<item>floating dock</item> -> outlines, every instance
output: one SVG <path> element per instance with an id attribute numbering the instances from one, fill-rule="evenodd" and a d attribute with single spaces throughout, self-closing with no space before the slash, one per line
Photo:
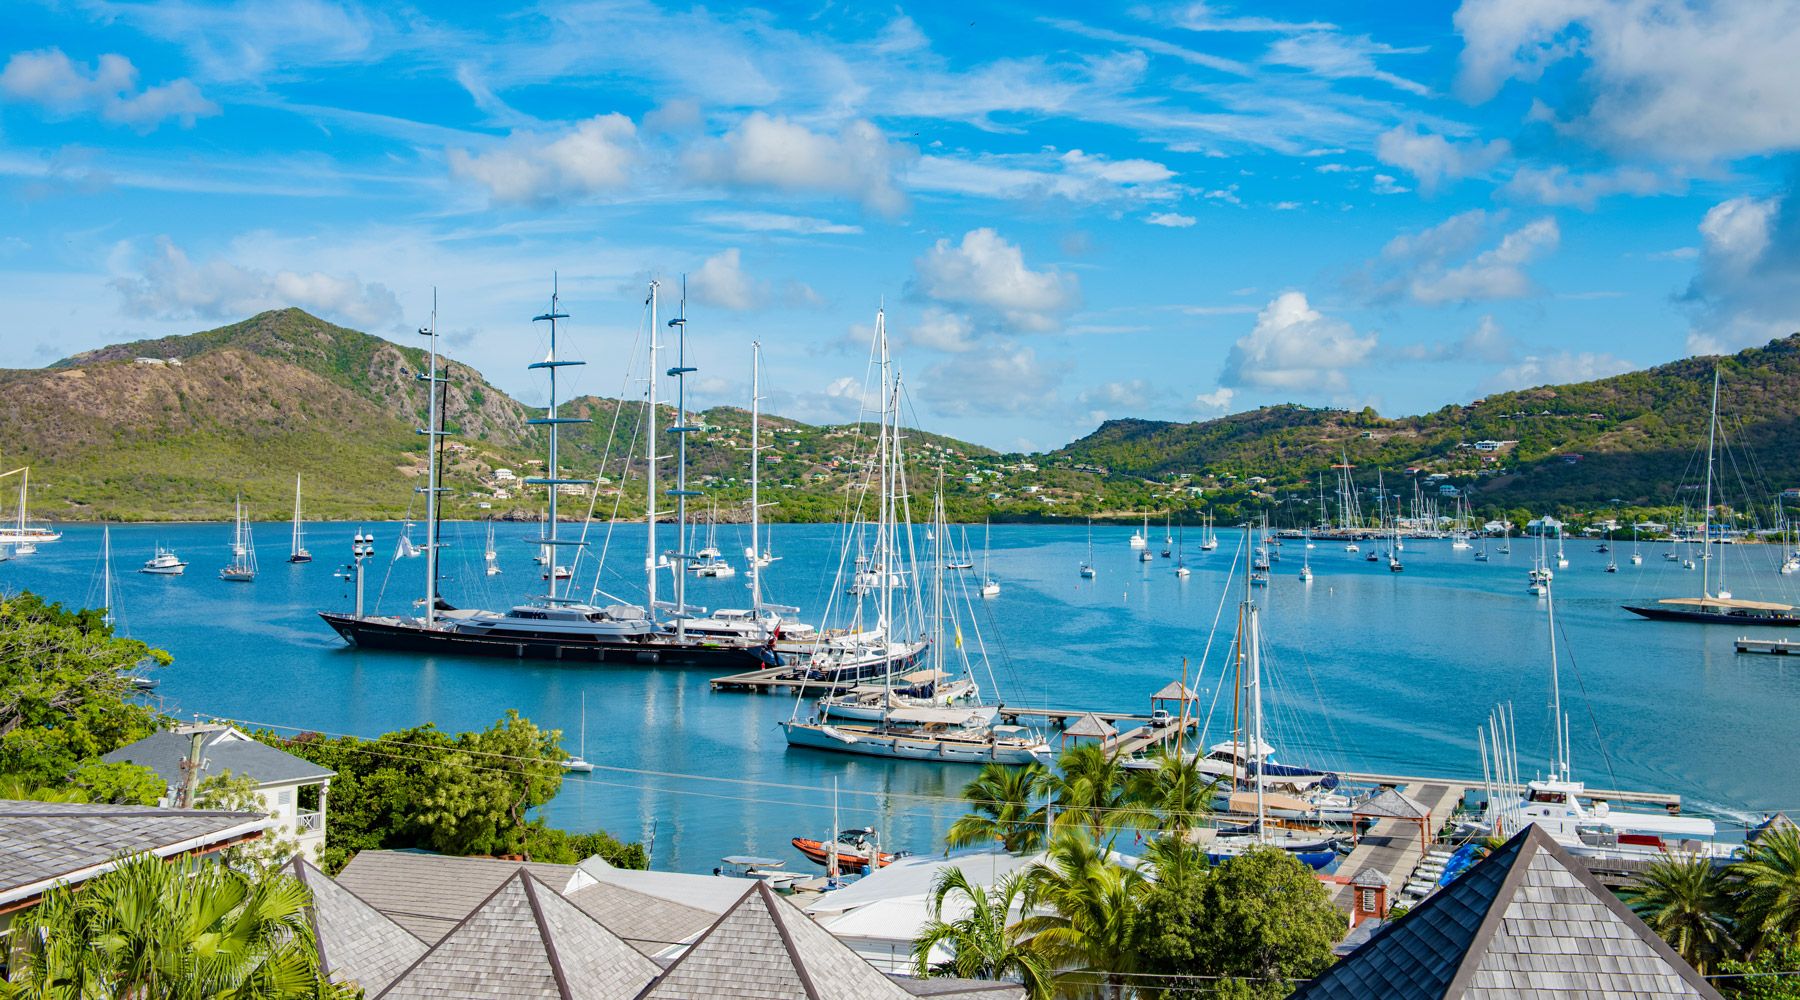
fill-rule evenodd
<path id="1" fill-rule="evenodd" d="M 1763 639 L 1740 636 L 1735 641 L 1735 652 L 1740 653 L 1750 653 L 1776 655 L 1800 655 L 1800 643 L 1786 638 L 1776 639 Z"/>

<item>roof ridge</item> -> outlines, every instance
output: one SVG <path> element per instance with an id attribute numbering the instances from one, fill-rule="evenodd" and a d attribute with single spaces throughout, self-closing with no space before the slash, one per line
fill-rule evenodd
<path id="1" fill-rule="evenodd" d="M 636 996 L 640 998 L 648 996 L 672 973 L 683 965 L 744 903 L 757 886 L 753 885 L 745 891 L 738 901 L 729 907 L 665 969 L 642 988 Z"/>
<path id="2" fill-rule="evenodd" d="M 1550 839 L 1537 824 L 1531 823 L 1505 846 L 1513 848 L 1513 857 L 1504 877 L 1494 891 L 1480 922 L 1475 928 L 1454 972 L 1446 985 L 1444 996 L 1448 998 L 1456 997 L 1465 989 L 1479 967 L 1488 947 L 1503 921 L 1507 908 L 1541 843 Z"/>
<path id="3" fill-rule="evenodd" d="M 526 895 L 527 903 L 544 944 L 550 963 L 552 975 L 564 1000 L 574 1000 L 574 995 L 564 972 L 561 959 L 533 883 L 542 884 L 521 867 L 518 877 Z"/>
<path id="4" fill-rule="evenodd" d="M 782 915 L 776 912 L 775 897 L 765 881 L 758 880 L 753 888 L 760 902 L 774 924 L 790 960 L 810 1000 L 822 1000 L 809 972 L 799 953 L 798 949 Z M 796 908 L 794 912 L 804 918 Z"/>
<path id="5" fill-rule="evenodd" d="M 517 878 L 525 872 L 522 865 L 517 872 L 503 880 L 500 884 L 459 920 L 423 953 L 403 970 L 377 995 L 376 1000 L 390 993 L 399 985 L 422 963 L 429 958 L 447 941 L 463 928 Z"/>

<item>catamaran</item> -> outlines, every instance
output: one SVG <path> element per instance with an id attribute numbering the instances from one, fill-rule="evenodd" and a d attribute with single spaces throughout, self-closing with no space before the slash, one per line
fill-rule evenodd
<path id="1" fill-rule="evenodd" d="M 685 567 L 694 557 L 679 551 L 656 558 L 655 476 L 657 283 L 653 282 L 646 303 L 652 334 L 647 414 L 649 516 L 645 565 L 649 595 L 648 608 L 622 602 L 602 606 L 576 598 L 554 570 L 545 571 L 546 592 L 505 612 L 453 608 L 440 596 L 438 570 L 438 504 L 443 405 L 439 399 L 448 380 L 439 363 L 435 305 L 431 327 L 419 331 L 430 338 L 429 372 L 419 378 L 429 386 L 428 477 L 423 489 L 427 506 L 426 585 L 419 615 L 366 615 L 359 603 L 354 613 L 320 612 L 322 618 L 350 644 L 374 648 L 518 658 L 532 657 L 613 664 L 694 667 L 739 671 L 780 664 L 780 656 L 762 644 L 736 643 L 689 634 L 686 626 L 695 610 L 684 602 Z M 549 350 L 544 360 L 528 365 L 549 375 L 549 403 L 544 415 L 528 422 L 547 429 L 548 447 L 545 475 L 525 482 L 546 487 L 548 515 L 535 544 L 552 555 L 546 565 L 560 566 L 556 553 L 586 546 L 584 539 L 561 537 L 558 528 L 558 486 L 593 486 L 589 480 L 562 478 L 559 463 L 559 428 L 587 420 L 559 415 L 558 370 L 583 363 L 558 357 L 558 321 L 567 318 L 553 289 L 549 311 L 532 320 L 549 324 Z M 668 429 L 680 440 L 676 487 L 680 528 L 686 527 L 686 499 L 696 494 L 688 490 L 685 475 L 685 436 L 697 428 L 685 425 L 684 375 L 695 370 L 685 364 L 685 310 L 669 324 L 680 332 L 677 365 L 668 373 L 677 379 L 677 426 Z M 656 601 L 657 575 L 660 568 L 670 568 L 675 582 L 675 601 L 665 606 Z M 671 613 L 672 628 L 657 619 L 663 609 Z M 683 532 L 677 530 L 677 547 L 686 549 Z"/>
<path id="2" fill-rule="evenodd" d="M 231 563 L 220 570 L 220 579 L 229 582 L 253 582 L 256 575 L 256 559 L 250 526 L 244 517 L 240 494 L 236 502 L 236 509 Z"/>
<path id="3" fill-rule="evenodd" d="M 297 474 L 296 479 L 294 512 L 292 523 L 291 551 L 287 561 L 291 563 L 310 563 L 313 557 L 304 545 L 304 530 L 301 518 L 301 477 Z"/>
<path id="4" fill-rule="evenodd" d="M 1706 480 L 1700 540 L 1701 589 L 1698 597 L 1663 598 L 1653 603 L 1623 605 L 1624 609 L 1643 617 L 1656 620 L 1762 626 L 1800 627 L 1800 612 L 1791 604 L 1733 598 L 1723 587 L 1723 563 L 1718 572 L 1720 586 L 1718 592 L 1713 591 L 1712 550 L 1714 546 L 1711 516 L 1713 508 L 1713 483 L 1718 416 L 1719 372 L 1715 368 L 1709 417 Z"/>
<path id="5" fill-rule="evenodd" d="M 17 474 L 20 478 L 17 512 L 14 523 L 0 527 L 0 545 L 13 545 L 15 554 L 22 555 L 34 553 L 38 544 L 54 542 L 61 538 L 61 533 L 50 527 L 30 524 L 28 514 L 28 490 L 29 466 L 0 473 L 0 480 Z"/>

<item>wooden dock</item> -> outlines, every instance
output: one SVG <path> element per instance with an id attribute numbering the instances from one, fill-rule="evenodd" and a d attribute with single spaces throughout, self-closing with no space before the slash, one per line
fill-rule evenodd
<path id="1" fill-rule="evenodd" d="M 713 690 L 754 693 L 787 694 L 807 694 L 820 697 L 847 692 L 858 685 L 854 682 L 808 679 L 798 676 L 795 667 L 786 666 L 760 669 L 712 679 L 710 683 Z"/>
<path id="2" fill-rule="evenodd" d="M 1355 894 L 1347 881 L 1369 867 L 1381 872 L 1389 882 L 1389 898 L 1393 899 L 1401 893 L 1424 858 L 1429 847 L 1464 798 L 1467 785 L 1441 781 L 1405 784 L 1399 791 L 1430 809 L 1429 841 L 1421 844 L 1421 832 L 1416 821 L 1405 819 L 1381 819 L 1361 836 L 1353 852 L 1338 865 L 1337 872 L 1345 878 L 1335 891 L 1334 901 L 1342 910 L 1350 910 Z"/>
<path id="3" fill-rule="evenodd" d="M 1345 782 L 1359 784 L 1402 786 L 1411 785 L 1443 784 L 1479 789 L 1483 783 L 1478 779 L 1393 775 L 1338 771 L 1339 777 Z M 1657 805 L 1678 813 L 1682 802 L 1681 795 L 1673 793 L 1634 791 L 1588 788 L 1582 793 L 1585 798 L 1615 802 Z"/>

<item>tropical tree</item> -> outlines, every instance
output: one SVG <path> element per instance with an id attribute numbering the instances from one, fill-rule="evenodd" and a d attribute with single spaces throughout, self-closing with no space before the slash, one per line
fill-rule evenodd
<path id="1" fill-rule="evenodd" d="M 1634 912 L 1689 963 L 1704 974 L 1717 962 L 1732 955 L 1737 946 L 1728 914 L 1731 906 L 1730 883 L 1725 874 L 1706 857 L 1698 855 L 1668 855 L 1651 862 L 1621 894 Z"/>
<path id="2" fill-rule="evenodd" d="M 1153 768 L 1129 772 L 1126 787 L 1127 798 L 1136 808 L 1134 815 L 1139 821 L 1180 839 L 1211 814 L 1221 779 L 1210 776 L 1200 769 L 1198 757 L 1170 750 L 1155 757 Z"/>
<path id="3" fill-rule="evenodd" d="M 247 775 L 236 775 L 227 771 L 206 777 L 196 788 L 195 805 L 199 808 L 269 815 L 268 807 L 263 801 L 258 782 Z M 232 845 L 219 852 L 219 860 L 232 867 L 255 874 L 272 874 L 299 852 L 299 844 L 296 839 L 283 836 L 281 831 L 272 827 L 256 839 Z"/>
<path id="4" fill-rule="evenodd" d="M 1747 846 L 1745 859 L 1731 869 L 1731 880 L 1738 895 L 1739 929 L 1743 944 L 1753 956 L 1767 950 L 1784 951 L 1800 944 L 1800 828 L 1790 826 L 1765 831 Z"/>
<path id="5" fill-rule="evenodd" d="M 971 883 L 962 868 L 952 867 L 941 873 L 933 884 L 929 907 L 930 918 L 915 942 L 913 956 L 916 974 L 922 977 L 951 976 L 970 979 L 1013 980 L 1022 983 L 1030 1000 L 1047 1000 L 1054 992 L 1054 977 L 1041 955 L 1032 947 L 1011 914 L 1018 908 L 1026 885 L 1018 872 L 1001 877 L 991 888 Z M 945 902 L 954 895 L 960 900 L 963 915 L 947 921 L 943 919 Z M 949 959 L 933 963 L 931 956 L 939 948 L 949 953 Z"/>
<path id="6" fill-rule="evenodd" d="M 1080 828 L 1095 843 L 1110 846 L 1119 832 L 1134 825 L 1144 814 L 1126 795 L 1128 772 L 1116 755 L 1097 743 L 1083 743 L 1066 750 L 1057 760 L 1057 772 L 1050 779 L 1057 811 L 1052 823 L 1062 829 Z"/>
<path id="7" fill-rule="evenodd" d="M 1050 777 L 1048 769 L 1036 762 L 1023 766 L 988 763 L 963 789 L 963 797 L 970 803 L 971 811 L 956 820 L 947 833 L 947 843 L 952 849 L 997 841 L 1009 853 L 1025 853 L 1041 849 L 1045 836 L 1045 810 L 1041 800 Z"/>
<path id="8" fill-rule="evenodd" d="M 1059 988 L 1075 996 L 1095 992 L 1109 1000 L 1127 996 L 1130 975 L 1139 964 L 1134 935 L 1138 904 L 1149 882 L 1137 868 L 1114 863 L 1083 826 L 1059 832 L 1050 843 L 1044 863 L 1026 869 L 1022 902 L 1027 915 L 1020 920 L 1017 928 L 1031 937 L 1031 946 L 1051 968 L 1059 969 Z"/>
<path id="9" fill-rule="evenodd" d="M 16 949 L 8 995 L 52 1000 L 82 1000 L 89 997 L 273 1000 L 352 995 L 330 986 L 320 971 L 312 929 L 304 911 L 310 899 L 300 882 L 284 874 L 255 878 L 223 866 L 199 861 L 169 862 L 142 855 L 73 889 L 64 885 L 46 894 L 38 906 L 17 917 L 11 938 Z"/>

